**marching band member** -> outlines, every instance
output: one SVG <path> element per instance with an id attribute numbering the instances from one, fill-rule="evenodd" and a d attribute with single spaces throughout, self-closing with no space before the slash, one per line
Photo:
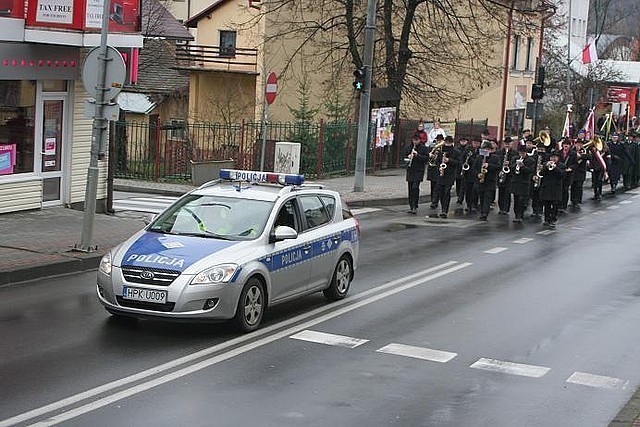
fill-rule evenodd
<path id="1" fill-rule="evenodd" d="M 456 148 L 460 154 L 461 158 L 458 166 L 456 175 L 455 184 L 457 200 L 457 205 L 462 205 L 464 198 L 464 180 L 462 168 L 462 163 L 465 157 L 467 151 L 467 147 L 469 146 L 467 138 L 462 137 L 458 141 Z"/>
<path id="2" fill-rule="evenodd" d="M 635 160 L 635 155 L 634 151 L 637 146 L 634 147 L 634 144 L 630 133 L 624 138 L 622 145 L 625 154 L 622 158 L 621 166 L 622 170 L 623 186 L 624 190 L 630 190 L 632 185 L 632 179 Z"/>
<path id="3" fill-rule="evenodd" d="M 542 176 L 540 184 L 540 197 L 544 206 L 544 220 L 543 225 L 555 228 L 558 214 L 558 209 L 562 201 L 562 184 L 565 173 L 565 165 L 559 161 L 560 153 L 556 151 L 550 152 L 549 159 L 544 164 L 540 172 Z"/>
<path id="4" fill-rule="evenodd" d="M 467 211 L 472 213 L 478 210 L 478 197 L 476 181 L 477 181 L 477 175 L 472 168 L 477 158 L 480 145 L 480 141 L 475 138 L 473 138 L 467 152 L 462 157 L 462 167 L 464 179 L 464 200 L 466 203 Z"/>
<path id="5" fill-rule="evenodd" d="M 512 158 L 516 156 L 514 147 L 512 147 L 513 141 L 511 137 L 506 137 L 504 140 L 504 145 L 498 154 L 501 159 L 502 168 L 499 172 L 498 179 L 498 206 L 499 210 L 498 214 L 503 215 L 507 215 L 511 208 L 511 194 L 509 188 L 509 184 L 513 175 L 510 166 Z"/>
<path id="6" fill-rule="evenodd" d="M 565 137 L 562 141 L 562 149 L 559 154 L 560 156 L 560 162 L 566 166 L 565 173 L 562 184 L 562 202 L 559 208 L 559 213 L 564 214 L 568 206 L 569 198 L 569 192 L 573 179 L 573 170 L 571 166 L 577 163 L 575 151 L 571 149 L 571 141 L 569 137 Z"/>
<path id="7" fill-rule="evenodd" d="M 592 200 L 599 201 L 602 197 L 602 190 L 604 179 L 606 172 L 606 161 L 605 163 L 601 153 L 593 144 L 588 151 L 588 159 L 591 170 L 593 189 L 594 196 L 593 194 Z M 603 146 L 603 152 L 605 146 Z"/>
<path id="8" fill-rule="evenodd" d="M 632 188 L 637 188 L 640 184 L 640 133 L 636 132 L 632 133 L 633 137 L 633 141 L 632 145 L 631 154 L 634 161 L 634 165 L 632 174 L 631 183 Z"/>
<path id="9" fill-rule="evenodd" d="M 459 152 L 454 146 L 453 136 L 447 135 L 444 140 L 444 144 L 438 156 L 437 161 L 439 174 L 438 175 L 438 188 L 437 190 L 438 198 L 441 208 L 440 218 L 447 218 L 448 214 L 451 196 L 451 188 L 455 180 L 460 160 L 460 156 Z"/>
<path id="10" fill-rule="evenodd" d="M 545 147 L 541 144 L 535 146 L 532 139 L 531 143 L 527 142 L 527 148 L 531 147 L 529 152 L 531 157 L 533 157 L 536 162 L 536 170 L 532 175 L 532 185 L 530 186 L 531 192 L 530 194 L 532 210 L 531 218 L 538 220 L 541 218 L 543 211 L 543 204 L 540 199 L 539 194 L 539 184 L 537 181 L 537 173 L 546 159 Z"/>
<path id="11" fill-rule="evenodd" d="M 518 223 L 522 223 L 524 214 L 529 202 L 532 177 L 535 172 L 536 166 L 536 162 L 534 158 L 528 155 L 526 145 L 523 140 L 517 147 L 518 154 L 512 158 L 511 163 L 512 178 L 510 184 L 510 191 L 513 195 L 514 201 L 514 206 L 513 208 L 515 217 L 512 222 Z"/>
<path id="12" fill-rule="evenodd" d="M 436 144 L 434 146 L 428 147 L 429 153 L 429 163 L 426 170 L 427 175 L 427 179 L 430 183 L 430 187 L 431 201 L 430 208 L 436 210 L 439 198 L 437 191 L 437 185 L 439 174 L 437 159 L 439 148 L 435 148 L 438 144 L 442 144 L 444 140 L 444 136 L 440 134 L 436 135 L 434 140 Z"/>
<path id="13" fill-rule="evenodd" d="M 608 170 L 609 182 L 611 188 L 610 193 L 611 195 L 615 195 L 617 186 L 621 175 L 621 165 L 622 159 L 625 155 L 625 151 L 619 140 L 620 135 L 615 131 L 611 136 L 611 140 L 607 142 L 608 150 L 608 154 L 604 157 L 608 161 L 607 170 Z"/>
<path id="14" fill-rule="evenodd" d="M 587 162 L 588 155 L 583 148 L 583 144 L 584 138 L 580 138 L 580 131 L 579 136 L 574 145 L 574 150 L 577 155 L 573 158 L 574 162 L 567 164 L 567 168 L 571 168 L 573 177 L 571 182 L 570 197 L 572 208 L 578 209 L 582 203 L 584 182 L 586 178 Z M 581 132 L 584 136 L 584 131 Z"/>
<path id="15" fill-rule="evenodd" d="M 405 152 L 405 159 L 407 159 L 406 178 L 408 185 L 408 198 L 410 210 L 407 212 L 413 215 L 417 213 L 419 198 L 420 184 L 424 178 L 425 167 L 428 154 L 427 149 L 423 143 L 421 142 L 420 135 L 414 134 L 412 142 L 407 148 Z"/>
<path id="16" fill-rule="evenodd" d="M 474 164 L 473 170 L 477 178 L 478 195 L 480 203 L 480 220 L 486 221 L 490 210 L 491 203 L 494 201 L 495 197 L 498 173 L 502 167 L 499 156 L 495 154 L 495 147 L 491 141 L 485 140 L 481 144 L 479 155 Z"/>

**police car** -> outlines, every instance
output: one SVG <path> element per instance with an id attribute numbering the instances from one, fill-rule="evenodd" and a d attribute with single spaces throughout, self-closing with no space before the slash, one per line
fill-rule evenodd
<path id="1" fill-rule="evenodd" d="M 97 281 L 97 296 L 107 311 L 116 316 L 152 317 L 170 319 L 215 320 L 234 319 L 241 331 L 248 332 L 257 329 L 268 307 L 321 290 L 329 300 L 339 300 L 346 296 L 356 268 L 358 258 L 359 224 L 337 192 L 326 189 L 319 185 L 303 185 L 304 177 L 300 175 L 233 170 L 221 170 L 220 180 L 212 181 L 184 195 L 153 220 L 150 224 L 104 256 L 99 267 Z"/>

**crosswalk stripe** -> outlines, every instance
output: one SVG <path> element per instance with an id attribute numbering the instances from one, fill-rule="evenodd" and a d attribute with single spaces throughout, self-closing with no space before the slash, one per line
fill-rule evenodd
<path id="1" fill-rule="evenodd" d="M 305 330 L 290 336 L 290 338 L 300 340 L 334 346 L 349 348 L 355 348 L 369 341 L 365 339 L 361 339 L 345 336 L 313 331 Z"/>
<path id="2" fill-rule="evenodd" d="M 547 235 L 555 233 L 555 231 L 553 230 L 542 230 L 544 231 L 537 232 L 537 234 L 542 235 Z"/>
<path id="3" fill-rule="evenodd" d="M 491 254 L 497 254 L 504 251 L 508 250 L 508 248 L 504 247 L 497 247 L 484 251 L 484 253 Z"/>
<path id="4" fill-rule="evenodd" d="M 624 201 L 619 202 L 620 204 L 624 204 L 624 205 L 628 204 L 632 204 L 634 202 L 630 200 L 626 200 Z"/>
<path id="5" fill-rule="evenodd" d="M 596 375 L 582 372 L 574 372 L 565 382 L 597 388 L 620 389 L 625 389 L 628 384 L 628 381 L 612 377 Z"/>
<path id="6" fill-rule="evenodd" d="M 493 359 L 481 358 L 471 365 L 470 368 L 502 373 L 513 375 L 523 376 L 537 378 L 544 376 L 551 369 L 546 367 L 523 364 Z"/>
<path id="7" fill-rule="evenodd" d="M 522 239 L 514 240 L 513 243 L 522 244 L 527 243 L 534 240 L 535 239 L 529 238 L 520 238 Z"/>
<path id="8" fill-rule="evenodd" d="M 383 353 L 403 356 L 441 363 L 445 363 L 451 360 L 457 356 L 457 353 L 450 352 L 426 348 L 394 343 L 392 343 L 375 351 Z"/>
<path id="9" fill-rule="evenodd" d="M 614 205 L 610 206 L 608 206 L 607 209 L 611 210 L 615 210 L 620 208 L 620 206 Z"/>
<path id="10" fill-rule="evenodd" d="M 357 208 L 351 209 L 351 212 L 355 215 L 363 215 L 361 214 L 376 212 L 382 210 L 381 208 L 365 207 L 363 208 Z"/>

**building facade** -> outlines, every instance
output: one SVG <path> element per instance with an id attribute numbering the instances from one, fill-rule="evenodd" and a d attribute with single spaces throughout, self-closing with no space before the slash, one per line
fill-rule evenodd
<path id="1" fill-rule="evenodd" d="M 103 2 L 87 0 L 41 0 L 33 1 L 15 0 L 12 7 L 0 17 L 0 156 L 0 213 L 56 206 L 83 206 L 92 134 L 92 119 L 85 116 L 85 102 L 89 97 L 81 80 L 83 59 L 90 48 L 99 45 Z M 120 48 L 141 47 L 139 2 L 128 0 L 113 0 L 110 9 L 109 45 Z M 98 199 L 106 197 L 106 161 L 101 161 Z"/>

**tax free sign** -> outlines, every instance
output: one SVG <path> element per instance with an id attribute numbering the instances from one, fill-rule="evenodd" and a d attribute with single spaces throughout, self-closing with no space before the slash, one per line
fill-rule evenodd
<path id="1" fill-rule="evenodd" d="M 37 4 L 36 19 L 38 22 L 42 22 L 64 24 L 70 24 L 73 22 L 74 0 L 38 0 Z"/>

